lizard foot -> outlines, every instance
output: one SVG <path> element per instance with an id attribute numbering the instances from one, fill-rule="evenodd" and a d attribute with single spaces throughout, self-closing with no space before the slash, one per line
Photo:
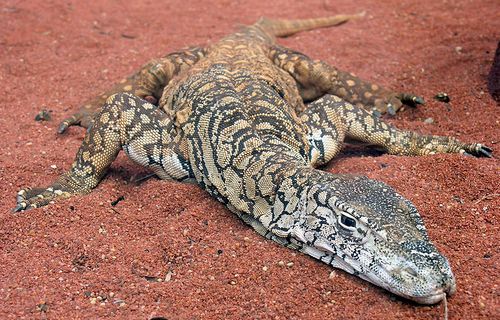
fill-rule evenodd
<path id="1" fill-rule="evenodd" d="M 462 154 L 471 156 L 480 157 L 486 157 L 490 158 L 494 156 L 492 154 L 493 150 L 492 149 L 482 144 L 478 143 L 471 143 L 473 144 L 468 144 L 463 147 L 459 152 Z"/>
<path id="2" fill-rule="evenodd" d="M 16 212 L 27 210 L 44 206 L 48 204 L 57 198 L 65 198 L 70 196 L 71 192 L 66 191 L 61 187 L 52 186 L 45 189 L 43 188 L 25 188 L 20 190 L 17 194 L 17 206 L 11 211 Z"/>
<path id="3" fill-rule="evenodd" d="M 492 149 L 480 143 L 464 143 L 454 137 L 446 136 L 421 135 L 414 132 L 407 131 L 402 133 L 399 141 L 397 141 L 387 149 L 389 153 L 393 154 L 408 155 L 417 155 L 421 156 L 438 154 L 443 153 L 459 153 L 467 156 L 484 157 L 492 157 Z"/>
<path id="4" fill-rule="evenodd" d="M 411 94 L 405 93 L 400 93 L 397 97 L 402 103 L 407 105 L 415 107 L 418 105 L 420 105 L 425 104 L 425 100 L 422 97 Z"/>
<path id="5" fill-rule="evenodd" d="M 400 93 L 395 95 L 392 95 L 387 99 L 382 100 L 382 99 L 375 101 L 375 109 L 381 114 L 387 113 L 393 117 L 399 109 L 404 105 L 408 105 L 414 107 L 421 104 L 426 103 L 422 97 L 411 94 L 404 93 Z"/>
<path id="6" fill-rule="evenodd" d="M 94 113 L 88 113 L 78 112 L 69 117 L 64 119 L 59 125 L 57 132 L 60 134 L 64 133 L 70 126 L 78 125 L 79 126 L 87 128 L 91 125 L 93 121 L 93 117 Z"/>

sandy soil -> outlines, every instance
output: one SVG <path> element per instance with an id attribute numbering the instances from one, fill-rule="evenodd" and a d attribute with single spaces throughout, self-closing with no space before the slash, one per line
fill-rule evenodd
<path id="1" fill-rule="evenodd" d="M 152 1 L 50 1 L 2 1 L 0 5 L 0 150 L 0 318 L 38 318 L 233 319 L 400 319 L 404 318 L 435 319 L 443 318 L 443 305 L 419 306 L 396 297 L 357 278 L 261 238 L 197 186 L 149 179 L 140 183 L 132 182 L 147 173 L 121 155 L 106 178 L 91 195 L 75 197 L 28 213 L 10 214 L 20 187 L 46 185 L 70 165 L 85 131 L 75 127 L 62 137 L 55 132 L 56 124 L 78 106 L 151 58 L 188 45 L 209 43 L 232 31 L 237 23 L 252 23 L 261 15 L 276 17 L 312 17 L 367 10 L 367 18 L 335 28 L 318 30 L 283 39 L 280 43 L 397 90 L 413 91 L 426 97 L 427 105 L 400 113 L 390 122 L 422 132 L 456 136 L 464 140 L 483 142 L 500 151 L 499 107 L 488 93 L 487 80 L 500 35 L 499 3 L 495 0 L 457 1 L 413 0 L 363 1 L 208 1 L 201 5 L 192 0 Z M 420 210 L 433 241 L 449 259 L 457 277 L 458 291 L 448 302 L 450 319 L 490 319 L 500 317 L 499 286 L 499 163 L 497 159 L 476 159 L 453 154 L 424 157 L 396 157 L 353 149 L 331 163 L 325 170 L 361 174 L 385 181 L 414 202 Z M 44 107 L 52 111 L 52 122 L 36 122 L 33 117 Z M 452 97 L 449 105 L 431 99 L 440 90 Z M 112 208 L 111 203 L 121 196 L 125 199 Z"/>

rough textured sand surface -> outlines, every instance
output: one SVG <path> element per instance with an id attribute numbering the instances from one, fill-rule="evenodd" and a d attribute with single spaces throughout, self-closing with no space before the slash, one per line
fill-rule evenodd
<path id="1" fill-rule="evenodd" d="M 500 4 L 497 0 L 453 1 L 418 0 L 408 1 L 330 1 L 203 1 L 184 0 L 158 1 L 2 1 L 0 5 L 0 193 L 0 319 L 166 318 L 171 319 L 443 319 L 443 305 L 419 306 L 398 298 L 355 277 L 263 239 L 195 185 L 167 182 L 152 178 L 137 184 L 132 181 L 148 174 L 121 155 L 106 178 L 91 195 L 76 197 L 25 213 L 11 214 L 17 190 L 27 186 L 45 186 L 69 167 L 85 131 L 74 127 L 65 135 L 56 135 L 57 124 L 83 101 L 102 91 L 150 59 L 189 45 L 212 43 L 241 23 L 250 24 L 263 14 L 272 17 L 314 17 L 367 10 L 366 18 L 337 27 L 302 33 L 279 42 L 388 87 L 422 94 L 428 103 L 417 109 L 408 109 L 389 121 L 401 127 L 488 144 L 500 154 L 500 109 L 488 92 L 488 77 L 500 35 Z M 352 148 L 329 164 L 325 170 L 360 174 L 385 181 L 416 204 L 437 247 L 449 258 L 457 279 L 458 291 L 448 302 L 449 319 L 499 319 L 499 163 L 498 159 L 476 159 L 453 154 L 425 157 L 396 157 Z M 34 117 L 43 107 L 52 111 L 52 122 L 34 122 Z M 442 90 L 452 98 L 449 104 L 434 101 L 432 97 Z M 125 199 L 112 208 L 111 202 L 122 195 Z"/>

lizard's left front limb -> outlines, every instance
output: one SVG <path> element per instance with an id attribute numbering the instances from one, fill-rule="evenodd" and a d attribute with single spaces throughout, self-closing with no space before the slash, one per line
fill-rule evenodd
<path id="1" fill-rule="evenodd" d="M 18 191 L 17 205 L 14 211 L 20 211 L 45 206 L 57 198 L 66 198 L 76 194 L 83 194 L 89 192 L 96 187 L 121 149 L 125 151 L 131 159 L 140 164 L 151 169 L 162 178 L 169 178 L 181 180 L 191 177 L 191 170 L 180 149 L 179 135 L 173 134 L 172 123 L 163 112 L 159 111 L 156 106 L 136 96 L 125 93 L 119 93 L 109 97 L 100 113 L 96 117 L 94 125 L 89 129 L 70 169 L 62 175 L 47 188 L 26 188 Z"/>

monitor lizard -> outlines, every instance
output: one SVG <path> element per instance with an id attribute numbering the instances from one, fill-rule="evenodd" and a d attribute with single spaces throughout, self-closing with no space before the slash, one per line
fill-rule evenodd
<path id="1" fill-rule="evenodd" d="M 448 261 L 431 242 L 416 207 L 387 184 L 361 176 L 327 173 L 316 168 L 327 163 L 339 153 L 346 138 L 378 146 L 391 154 L 416 156 L 440 153 L 456 153 L 491 157 L 492 150 L 481 143 L 464 143 L 454 138 L 420 134 L 399 129 L 383 121 L 376 113 L 394 113 L 404 104 L 423 104 L 423 99 L 417 95 L 392 91 L 277 44 L 274 38 L 288 36 L 300 31 L 337 25 L 362 14 L 300 20 L 272 20 L 263 18 L 207 47 L 194 47 L 151 60 L 137 72 L 87 103 L 76 113 L 63 121 L 59 127 L 60 134 L 73 124 L 89 128 L 71 168 L 46 188 L 25 188 L 18 192 L 16 212 L 46 205 L 57 199 L 90 192 L 100 181 L 121 149 L 134 161 L 150 169 L 161 178 L 182 181 L 193 180 L 215 198 L 220 201 L 263 236 L 367 280 L 400 296 L 424 304 L 437 303 L 456 290 L 455 280 Z"/>

